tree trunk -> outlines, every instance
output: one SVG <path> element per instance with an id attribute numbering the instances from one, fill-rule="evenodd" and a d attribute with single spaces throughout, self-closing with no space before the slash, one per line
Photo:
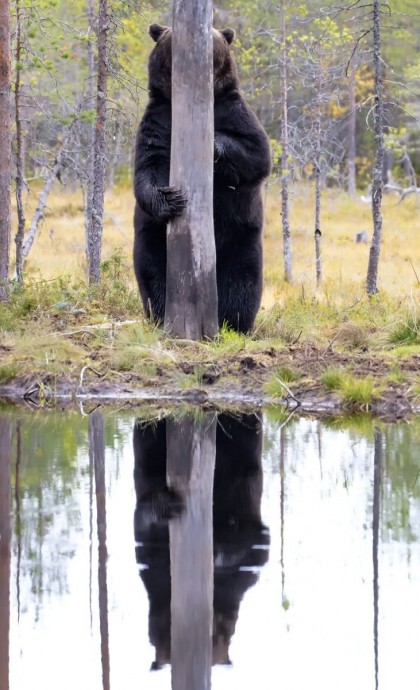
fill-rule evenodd
<path id="1" fill-rule="evenodd" d="M 77 121 L 74 120 L 61 144 L 60 148 L 56 156 L 55 161 L 50 171 L 46 180 L 42 191 L 39 197 L 38 204 L 32 218 L 31 224 L 21 250 L 21 255 L 20 259 L 22 272 L 24 270 L 27 258 L 32 247 L 37 232 L 38 226 L 43 216 L 48 197 L 54 182 L 63 165 L 63 157 L 66 150 L 67 146 L 73 135 L 73 129 Z"/>
<path id="2" fill-rule="evenodd" d="M 315 127 L 316 136 L 315 165 L 315 229 L 314 233 L 315 249 L 316 281 L 317 288 L 321 285 L 322 277 L 321 252 L 321 228 L 320 224 L 321 204 L 321 76 L 321 65 L 319 65 L 319 73 L 317 81 L 317 107 Z"/>
<path id="3" fill-rule="evenodd" d="M 189 201 L 184 214 L 169 223 L 167 234 L 167 275 L 165 328 L 173 335 L 196 340 L 215 337 L 218 327 L 217 286 L 216 281 L 216 260 L 213 215 L 214 104 L 212 30 L 212 0 L 205 0 L 198 4 L 193 0 L 174 0 L 172 48 L 172 125 L 170 185 L 183 190 Z"/>
<path id="4" fill-rule="evenodd" d="M 16 54 L 15 105 L 16 139 L 16 197 L 18 224 L 17 232 L 15 236 L 16 254 L 16 275 L 18 282 L 22 284 L 23 280 L 23 263 L 22 252 L 26 222 L 23 201 L 23 194 L 25 186 L 24 153 L 23 133 L 22 126 L 21 93 L 21 78 L 22 38 L 21 13 L 20 0 L 16 0 L 15 4 L 16 12 Z"/>
<path id="5" fill-rule="evenodd" d="M 373 485 L 374 489 L 373 500 L 373 541 L 372 546 L 373 568 L 373 590 L 374 612 L 374 656 L 375 678 L 375 690 L 378 690 L 379 672 L 379 550 L 380 528 L 380 504 L 381 488 L 382 466 L 382 433 L 379 428 L 375 428 L 374 433 L 374 480 Z"/>
<path id="6" fill-rule="evenodd" d="M 89 124 L 87 142 L 88 156 L 86 164 L 86 188 L 85 211 L 85 237 L 86 255 L 87 267 L 90 263 L 89 258 L 89 248 L 91 243 L 92 225 L 92 211 L 94 176 L 94 158 L 95 128 L 95 124 Z M 94 107 L 94 76 L 95 66 L 94 47 L 91 38 L 94 28 L 94 0 L 88 0 L 88 32 L 87 55 L 88 76 L 87 87 L 87 109 L 91 111 Z"/>
<path id="7" fill-rule="evenodd" d="M 0 422 L 0 613 L 0 688 L 5 690 L 9 689 L 9 643 L 10 621 L 10 585 L 11 563 L 11 438 L 11 421 L 1 417 Z"/>
<path id="8" fill-rule="evenodd" d="M 347 145 L 348 169 L 347 187 L 349 196 L 355 197 L 356 192 L 356 166 L 355 162 L 356 156 L 356 109 L 355 86 L 355 69 L 352 68 L 349 80 L 348 103 L 349 113 L 348 122 Z"/>
<path id="9" fill-rule="evenodd" d="M 10 101 L 11 85 L 10 25 L 10 0 L 0 0 L 0 300 L 6 300 L 8 296 L 8 287 L 10 252 L 11 222 L 11 105 Z"/>
<path id="10" fill-rule="evenodd" d="M 287 68 L 288 64 L 286 26 L 286 0 L 282 0 L 281 9 L 281 74 L 280 78 L 281 84 L 281 144 L 282 148 L 281 163 L 281 206 L 283 237 L 284 275 L 286 282 L 293 283 L 292 268 L 291 237 L 289 219 L 289 151 L 288 122 L 288 72 Z"/>
<path id="11" fill-rule="evenodd" d="M 377 281 L 378 277 L 379 260 L 382 238 L 382 216 L 381 212 L 383 191 L 384 132 L 383 115 L 382 72 L 381 41 L 381 0 L 373 0 L 373 31 L 374 47 L 375 93 L 374 116 L 375 154 L 375 163 L 372 184 L 372 201 L 373 233 L 368 265 L 366 289 L 369 296 L 378 293 Z"/>
<path id="12" fill-rule="evenodd" d="M 212 413 L 207 413 L 201 419 L 185 418 L 178 422 L 171 419 L 167 420 L 167 465 L 168 485 L 185 497 L 185 510 L 180 518 L 170 521 L 171 616 L 171 638 L 172 690 L 209 690 L 211 685 L 213 607 L 213 521 L 212 512 L 213 486 L 216 451 L 216 437 L 217 417 Z"/>
<path id="13" fill-rule="evenodd" d="M 106 144 L 105 140 L 106 120 L 107 87 L 108 71 L 107 40 L 108 24 L 108 0 L 99 0 L 98 25 L 97 33 L 98 37 L 98 69 L 97 90 L 95 138 L 94 147 L 94 176 L 91 219 L 91 231 L 89 239 L 89 284 L 100 283 L 100 267 L 102 247 L 106 160 Z"/>
<path id="14" fill-rule="evenodd" d="M 111 190 L 113 189 L 115 182 L 115 173 L 119 160 L 121 152 L 122 128 L 121 124 L 118 119 L 115 124 L 115 133 L 114 150 L 111 162 L 110 163 L 108 184 L 108 188 Z"/>
<path id="15" fill-rule="evenodd" d="M 107 556 L 106 533 L 106 503 L 104 425 L 102 414 L 98 411 L 93 411 L 89 417 L 89 441 L 90 455 L 93 452 L 96 495 L 97 519 L 98 549 L 98 579 L 99 601 L 99 613 L 101 646 L 102 680 L 103 690 L 109 690 L 110 686 L 109 632 L 108 625 L 108 602 L 107 579 Z"/>

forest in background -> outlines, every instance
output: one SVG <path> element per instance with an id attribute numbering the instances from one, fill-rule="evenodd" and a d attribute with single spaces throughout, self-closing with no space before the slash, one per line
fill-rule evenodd
<path id="1" fill-rule="evenodd" d="M 374 90 L 371 43 L 368 20 L 358 2 L 341 7 L 314 1 L 300 4 L 286 2 L 289 140 L 291 170 L 295 179 L 311 178 L 316 138 L 314 122 L 321 104 L 322 174 L 325 184 L 349 186 L 349 160 L 354 157 L 357 188 L 366 188 L 370 180 L 374 147 L 372 111 Z M 13 91 L 19 98 L 18 125 L 22 128 L 24 176 L 27 183 L 42 179 L 53 165 L 70 127 L 76 129 L 63 154 L 60 179 L 63 184 L 84 183 L 90 153 L 90 127 L 96 114 L 89 74 L 89 51 L 96 51 L 95 33 L 96 11 L 93 1 L 76 0 L 70 4 L 60 0 L 15 0 L 12 19 Z M 109 74 L 106 135 L 107 155 L 107 185 L 131 178 L 133 144 L 136 127 L 147 99 L 147 57 L 153 45 L 147 33 L 148 24 L 154 20 L 171 24 L 171 3 L 163 1 L 154 3 L 114 2 L 109 9 Z M 385 133 L 387 146 L 386 181 L 391 178 L 405 188 L 420 178 L 420 13 L 415 0 L 396 0 L 389 6 L 383 5 L 382 39 L 384 68 Z M 280 24 L 281 4 L 251 0 L 235 0 L 215 4 L 215 27 L 232 26 L 236 32 L 234 47 L 244 93 L 269 134 L 273 148 L 274 172 L 278 172 L 281 149 L 281 105 L 280 83 L 281 51 Z M 18 139 L 14 130 L 14 154 Z"/>
<path id="2" fill-rule="evenodd" d="M 171 23 L 171 2 L 110 4 L 102 28 L 107 35 L 107 95 L 97 91 L 99 64 L 99 6 L 107 0 L 85 0 L 67 4 L 60 0 L 13 1 L 12 7 L 12 185 L 13 203 L 9 301 L 0 302 L 0 384 L 18 380 L 41 396 L 70 380 L 77 391 L 97 380 L 148 386 L 160 385 L 164 376 L 170 388 L 203 386 L 207 379 L 224 390 L 227 380 L 260 390 L 269 382 L 271 394 L 284 394 L 283 382 L 294 390 L 339 390 L 349 404 L 367 405 L 383 391 L 377 380 L 386 380 L 386 392 L 394 401 L 397 390 L 416 406 L 420 398 L 419 358 L 420 322 L 417 294 L 420 287 L 419 141 L 420 17 L 415 0 L 381 4 L 384 163 L 379 175 L 385 190 L 380 296 L 370 300 L 365 290 L 372 219 L 372 183 L 377 145 L 374 132 L 376 102 L 371 2 L 326 7 L 320 3 L 219 2 L 215 7 L 215 26 L 236 29 L 234 48 L 244 94 L 269 133 L 273 155 L 273 174 L 267 185 L 264 242 L 264 297 L 253 332 L 247 337 L 222 330 L 214 342 L 190 346 L 176 341 L 143 319 L 131 261 L 134 196 L 131 187 L 135 132 L 147 100 L 147 59 L 153 44 L 147 32 L 150 22 Z M 93 137 L 98 118 L 98 99 L 105 108 L 103 160 L 105 208 L 96 218 L 103 230 L 104 249 L 99 282 L 85 280 L 89 269 L 87 228 L 92 212 L 89 184 L 95 178 Z M 282 193 L 285 181 L 290 185 L 288 202 L 294 278 L 287 280 L 282 259 L 284 211 Z M 316 193 L 319 185 L 321 206 L 323 281 L 315 283 Z M 29 260 L 16 276 L 15 250 L 28 248 Z M 354 235 L 363 230 L 369 241 L 356 244 Z"/>
<path id="3" fill-rule="evenodd" d="M 266 129 L 272 142 L 274 178 L 286 173 L 289 182 L 312 181 L 318 175 L 321 187 L 339 187 L 354 196 L 358 187 L 368 198 L 375 155 L 374 116 L 374 70 L 372 44 L 371 6 L 357 2 L 326 5 L 316 0 L 304 3 L 234 0 L 215 3 L 215 27 L 231 26 L 236 30 L 235 52 L 244 93 Z M 15 0 L 11 6 L 13 121 L 13 186 L 17 201 L 17 242 L 25 262 L 45 209 L 35 208 L 34 199 L 44 199 L 44 208 L 51 188 L 57 179 L 64 190 L 83 189 L 87 226 L 93 177 L 98 63 L 98 8 L 94 0 L 76 0 L 70 4 L 61 0 Z M 147 60 L 152 44 L 146 30 L 151 20 L 171 24 L 171 3 L 166 0 L 139 4 L 130 0 L 112 3 L 107 9 L 107 97 L 104 103 L 104 143 L 105 187 L 131 182 L 135 131 L 147 100 Z M 420 167 L 420 15 L 415 0 L 398 0 L 383 6 L 381 15 L 385 152 L 383 167 L 383 184 L 402 198 L 419 191 Z M 282 94 L 283 74 L 287 73 L 287 104 Z M 287 136 L 287 158 L 282 161 L 284 137 Z M 282 130 L 282 114 L 287 123 L 287 131 Z"/>

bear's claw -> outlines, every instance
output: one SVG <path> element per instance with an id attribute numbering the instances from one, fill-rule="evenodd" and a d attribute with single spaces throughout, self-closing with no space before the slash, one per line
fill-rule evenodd
<path id="1" fill-rule="evenodd" d="M 155 206 L 156 216 L 165 219 L 173 218 L 181 215 L 187 206 L 188 200 L 181 190 L 174 187 L 161 187 L 157 189 L 157 196 Z"/>

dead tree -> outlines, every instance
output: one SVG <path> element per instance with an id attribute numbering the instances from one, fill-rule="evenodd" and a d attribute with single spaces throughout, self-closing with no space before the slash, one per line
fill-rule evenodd
<path id="1" fill-rule="evenodd" d="M 88 242 L 89 284 L 100 283 L 100 266 L 102 250 L 105 180 L 106 156 L 106 145 L 105 138 L 108 71 L 108 44 L 107 37 L 109 28 L 108 5 L 108 0 L 100 0 L 99 5 L 97 33 L 97 42 L 98 48 L 97 67 L 98 73 L 96 99 L 96 117 L 94 151 L 94 181 L 93 185 L 90 234 Z"/>
<path id="2" fill-rule="evenodd" d="M 282 148 L 281 159 L 281 209 L 283 233 L 283 246 L 284 276 L 287 283 L 293 283 L 292 268 L 291 239 L 289 217 L 289 144 L 288 121 L 288 61 L 287 46 L 286 23 L 286 0 L 282 0 L 281 7 L 281 70 L 280 74 L 281 90 L 281 144 Z"/>
<path id="3" fill-rule="evenodd" d="M 88 266 L 90 265 L 89 256 L 90 239 L 92 232 L 92 210 L 94 179 L 94 162 L 95 125 L 89 123 L 88 130 L 88 144 L 89 152 L 86 164 L 86 187 L 85 210 L 85 229 L 86 251 L 86 258 Z M 88 28 L 87 55 L 87 67 L 88 71 L 87 84 L 87 106 L 89 110 L 94 108 L 94 98 L 95 94 L 94 81 L 95 62 L 94 49 L 94 45 L 91 36 L 94 30 L 94 0 L 88 0 L 87 10 Z"/>
<path id="4" fill-rule="evenodd" d="M 169 224 L 167 234 L 167 273 L 165 327 L 172 335 L 196 340 L 215 337 L 218 327 L 218 317 L 216 271 L 216 259 L 213 216 L 214 101 L 213 76 L 212 0 L 205 0 L 198 4 L 193 0 L 174 0 L 173 13 L 172 62 L 172 124 L 170 186 L 182 189 L 188 199 L 188 205 L 183 215 L 175 219 Z"/>
<path id="5" fill-rule="evenodd" d="M 10 0 L 0 0 L 0 300 L 7 300 L 9 271 L 11 224 L 11 109 L 10 104 L 11 82 L 10 28 Z"/>
<path id="6" fill-rule="evenodd" d="M 23 283 L 23 270 L 22 249 L 24 240 L 26 221 L 23 200 L 23 195 L 26 184 L 25 179 L 24 147 L 22 119 L 22 106 L 21 101 L 22 95 L 21 72 L 21 64 L 23 48 L 22 29 L 22 24 L 20 0 L 15 0 L 16 18 L 16 48 L 15 52 L 16 64 L 16 73 L 14 86 L 15 106 L 16 142 L 16 198 L 18 225 L 17 231 L 15 236 L 16 254 L 16 276 L 19 283 Z"/>
<path id="7" fill-rule="evenodd" d="M 373 57 L 375 77 L 374 82 L 374 126 L 375 148 L 375 162 L 372 181 L 372 200 L 373 234 L 369 257 L 366 286 L 366 291 L 370 297 L 378 292 L 377 282 L 378 276 L 379 260 L 382 238 L 382 200 L 384 183 L 383 178 L 384 144 L 384 110 L 382 86 L 383 76 L 383 65 L 381 53 L 381 0 L 373 0 Z"/>
<path id="8" fill-rule="evenodd" d="M 66 152 L 72 141 L 76 124 L 78 120 L 75 119 L 70 126 L 59 147 L 52 165 L 45 180 L 44 186 L 38 198 L 38 203 L 32 218 L 30 226 L 27 233 L 26 238 L 22 237 L 16 245 L 16 276 L 20 281 L 18 271 L 22 276 L 26 262 L 36 236 L 39 224 L 42 221 L 49 194 L 54 183 L 62 170 Z"/>

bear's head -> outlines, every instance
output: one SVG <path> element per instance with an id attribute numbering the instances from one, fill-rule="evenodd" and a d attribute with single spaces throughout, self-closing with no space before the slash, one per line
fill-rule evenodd
<path id="1" fill-rule="evenodd" d="M 153 23 L 149 28 L 149 34 L 156 44 L 149 57 L 149 90 L 159 92 L 167 98 L 171 98 L 171 90 L 172 40 L 172 28 Z M 239 89 L 239 82 L 235 60 L 229 48 L 235 37 L 235 33 L 230 27 L 219 31 L 213 28 L 213 49 L 214 91 L 216 97 L 228 89 Z"/>

